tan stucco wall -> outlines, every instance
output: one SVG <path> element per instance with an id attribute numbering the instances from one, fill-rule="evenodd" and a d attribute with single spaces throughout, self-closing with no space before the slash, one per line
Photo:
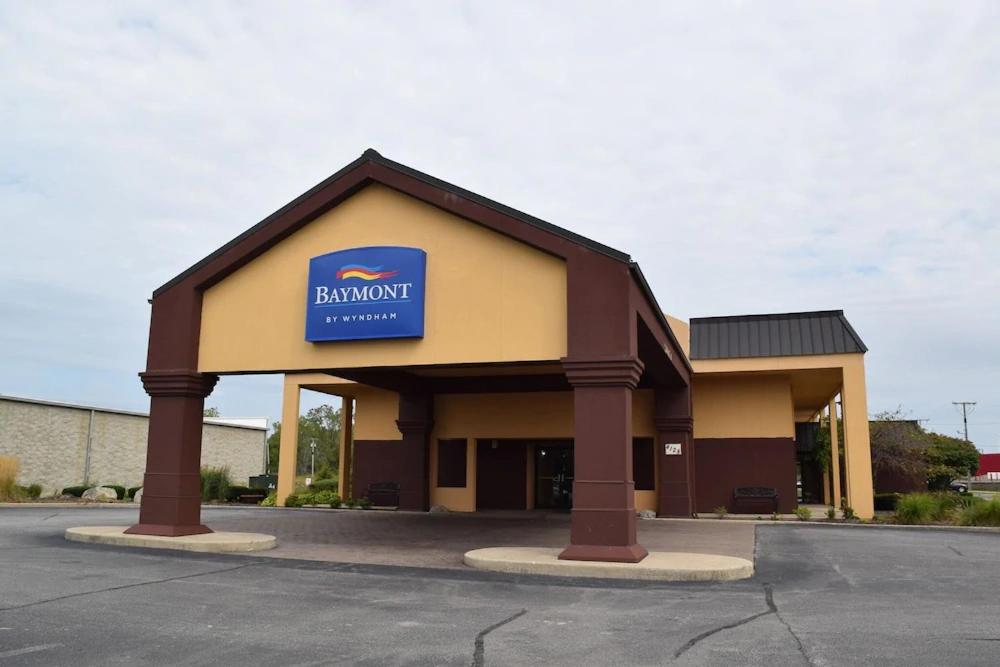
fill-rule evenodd
<path id="1" fill-rule="evenodd" d="M 87 409 L 29 403 L 0 398 L 0 454 L 15 456 L 19 461 L 21 470 L 17 481 L 21 484 L 40 483 L 46 495 L 56 493 L 63 488 L 84 483 L 88 424 L 91 412 Z M 141 484 L 145 468 L 148 416 L 95 411 L 92 435 L 89 482 L 137 486 Z M 234 484 L 246 484 L 249 476 L 263 472 L 263 451 L 265 434 L 264 430 L 205 424 L 203 430 L 202 465 L 229 466 Z"/>
<path id="2" fill-rule="evenodd" d="M 666 314 L 665 316 L 672 332 L 677 339 L 685 355 L 690 358 L 690 328 L 689 323 L 673 316 Z"/>
<path id="3" fill-rule="evenodd" d="M 517 394 L 471 394 L 435 396 L 434 427 L 431 436 L 430 460 L 431 482 L 431 505 L 444 505 L 454 511 L 475 511 L 476 439 L 573 438 L 573 392 L 536 392 Z M 437 439 L 463 438 L 467 438 L 467 486 L 463 488 L 437 488 Z M 650 390 L 640 390 L 633 393 L 633 436 L 654 436 L 652 416 L 653 396 Z M 655 492 L 636 492 L 637 507 L 655 509 Z M 533 462 L 530 451 L 525 474 L 528 478 L 526 506 L 532 505 Z"/>
<path id="4" fill-rule="evenodd" d="M 399 407 L 399 395 L 394 392 L 382 390 L 370 387 L 357 388 L 356 394 L 354 436 L 355 440 L 397 440 L 401 438 L 401 434 L 396 425 Z"/>
<path id="5" fill-rule="evenodd" d="M 564 261 L 380 185 L 369 186 L 204 292 L 198 370 L 212 372 L 254 371 L 558 359 L 566 354 L 567 297 Z M 396 245 L 423 248 L 427 253 L 425 338 L 311 343 L 303 340 L 309 258 L 338 250 L 375 245 Z"/>
<path id="6" fill-rule="evenodd" d="M 705 438 L 794 437 L 794 415 L 790 379 L 780 375 L 732 375 L 716 377 L 695 376 L 693 394 L 694 438 Z"/>

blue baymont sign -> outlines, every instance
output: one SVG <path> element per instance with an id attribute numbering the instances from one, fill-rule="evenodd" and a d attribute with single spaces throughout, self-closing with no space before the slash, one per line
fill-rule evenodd
<path id="1" fill-rule="evenodd" d="M 306 340 L 311 342 L 346 340 L 414 337 L 422 337 L 424 333 L 424 305 L 426 254 L 422 249 L 384 246 L 349 249 L 315 257 L 310 260 L 306 317 Z"/>

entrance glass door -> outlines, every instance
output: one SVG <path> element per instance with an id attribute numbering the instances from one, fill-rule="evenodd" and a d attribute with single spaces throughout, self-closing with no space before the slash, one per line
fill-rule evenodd
<path id="1" fill-rule="evenodd" d="M 573 459 L 572 441 L 536 442 L 535 449 L 535 507 L 539 509 L 555 509 L 568 510 L 572 507 Z"/>

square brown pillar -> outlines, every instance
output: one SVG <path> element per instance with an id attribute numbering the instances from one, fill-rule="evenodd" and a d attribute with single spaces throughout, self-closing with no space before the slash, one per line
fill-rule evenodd
<path id="1" fill-rule="evenodd" d="M 148 371 L 140 374 L 146 392 L 151 396 L 146 467 L 140 511 L 139 523 L 129 528 L 126 533 L 165 536 L 180 536 L 213 532 L 200 522 L 201 493 L 200 472 L 204 398 L 211 393 L 219 377 L 185 370 Z"/>
<path id="2" fill-rule="evenodd" d="M 415 511 L 427 511 L 429 507 L 429 438 L 433 425 L 433 396 L 426 394 L 400 394 L 397 427 L 402 435 L 403 459 L 406 463 L 406 477 L 400 481 L 400 509 Z M 365 489 L 355 489 L 355 493 L 362 494 Z"/>
<path id="3" fill-rule="evenodd" d="M 561 559 L 600 561 L 638 562 L 648 554 L 647 550 L 637 543 L 636 518 L 632 472 L 632 393 L 638 382 L 644 365 L 632 356 L 587 360 L 563 359 L 563 366 L 574 393 L 574 476 L 570 544 L 560 555 Z"/>
<path id="4" fill-rule="evenodd" d="M 690 386 L 676 388 L 657 387 L 655 394 L 655 404 L 654 425 L 656 429 L 660 478 L 658 482 L 659 500 L 659 516 L 674 517 L 691 517 L 696 511 L 696 504 L 693 438 L 693 424 Z"/>

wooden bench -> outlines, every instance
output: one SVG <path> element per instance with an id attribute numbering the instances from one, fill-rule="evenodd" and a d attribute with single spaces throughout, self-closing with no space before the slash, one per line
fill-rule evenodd
<path id="1" fill-rule="evenodd" d="M 779 499 L 777 489 L 770 487 L 736 487 L 733 491 L 733 497 L 734 511 L 742 503 L 770 502 L 774 512 L 777 512 Z"/>
<path id="2" fill-rule="evenodd" d="M 399 507 L 400 484 L 393 482 L 381 482 L 379 483 L 372 483 L 368 485 L 366 496 L 373 506 L 384 507 Z"/>

